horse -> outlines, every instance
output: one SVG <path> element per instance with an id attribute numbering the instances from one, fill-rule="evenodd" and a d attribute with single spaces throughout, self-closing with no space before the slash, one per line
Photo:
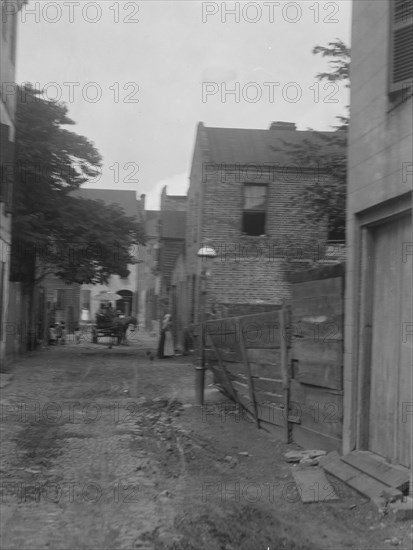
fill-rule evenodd
<path id="1" fill-rule="evenodd" d="M 126 338 L 127 331 L 130 325 L 134 325 L 135 330 L 138 324 L 136 317 L 132 316 L 128 316 L 124 317 L 119 317 L 115 319 L 115 331 L 117 339 L 117 344 L 119 345 L 123 344 L 127 344 L 127 336 Z"/>

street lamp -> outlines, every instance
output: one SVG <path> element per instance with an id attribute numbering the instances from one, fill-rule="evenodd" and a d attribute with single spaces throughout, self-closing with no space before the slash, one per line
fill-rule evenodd
<path id="1" fill-rule="evenodd" d="M 200 365 L 196 367 L 195 396 L 196 404 L 202 406 L 204 402 L 205 364 L 206 364 L 205 350 L 206 340 L 206 328 L 205 324 L 206 316 L 206 305 L 207 279 L 210 275 L 210 271 L 208 269 L 217 254 L 214 248 L 204 244 L 198 251 L 197 255 L 205 263 L 201 272 L 201 301 L 200 306 L 201 318 L 200 320 L 201 324 L 200 353 Z"/>

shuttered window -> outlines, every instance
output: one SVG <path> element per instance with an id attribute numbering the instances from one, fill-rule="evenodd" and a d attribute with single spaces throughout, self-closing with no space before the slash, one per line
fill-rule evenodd
<path id="1" fill-rule="evenodd" d="M 0 135 L 0 148 L 1 152 L 0 157 L 1 166 L 0 171 L 0 201 L 5 203 L 6 212 L 10 213 L 12 209 L 12 198 L 14 174 L 14 143 L 9 140 L 9 126 L 5 124 L 1 124 Z"/>
<path id="2" fill-rule="evenodd" d="M 390 0 L 391 10 L 390 54 L 389 92 L 393 92 L 404 89 L 408 87 L 413 87 L 413 0 Z"/>

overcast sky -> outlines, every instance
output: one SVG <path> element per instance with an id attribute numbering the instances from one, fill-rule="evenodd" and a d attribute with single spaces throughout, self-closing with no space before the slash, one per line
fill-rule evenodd
<path id="1" fill-rule="evenodd" d="M 324 45 L 338 37 L 350 45 L 351 2 L 347 0 L 331 2 L 304 0 L 296 2 L 202 2 L 194 0 L 178 1 L 66 1 L 30 0 L 20 16 L 16 82 L 29 81 L 45 88 L 45 96 L 68 103 L 70 116 L 77 123 L 72 129 L 93 141 L 102 155 L 104 164 L 101 177 L 90 188 L 135 189 L 138 195 L 147 193 L 147 208 L 158 208 L 160 190 L 166 183 L 169 194 L 186 194 L 197 123 L 202 120 L 206 126 L 256 128 L 266 129 L 273 120 L 294 121 L 301 130 L 309 128 L 327 130 L 343 112 L 349 96 L 345 90 L 316 84 L 315 74 L 326 69 L 326 61 L 310 52 L 316 44 Z"/>

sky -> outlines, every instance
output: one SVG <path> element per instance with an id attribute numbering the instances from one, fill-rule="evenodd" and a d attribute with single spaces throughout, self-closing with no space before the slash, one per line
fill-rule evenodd
<path id="1" fill-rule="evenodd" d="M 146 193 L 146 209 L 158 209 L 161 188 L 166 184 L 168 194 L 186 194 L 197 125 L 201 120 L 206 126 L 267 129 L 274 120 L 295 122 L 299 130 L 309 129 L 327 130 L 336 123 L 335 117 L 345 113 L 345 106 L 349 103 L 348 92 L 342 85 L 318 83 L 314 75 L 327 69 L 327 61 L 320 56 L 312 54 L 312 48 L 339 38 L 350 45 L 351 17 L 351 0 L 330 2 L 309 0 L 269 2 L 204 2 L 196 0 L 175 1 L 81 0 L 31 0 L 19 15 L 16 82 L 30 82 L 44 90 L 43 97 L 66 102 L 75 125 L 69 128 L 93 141 L 104 159 L 100 175 L 85 187 L 115 189 L 134 189 L 138 196 Z"/>

